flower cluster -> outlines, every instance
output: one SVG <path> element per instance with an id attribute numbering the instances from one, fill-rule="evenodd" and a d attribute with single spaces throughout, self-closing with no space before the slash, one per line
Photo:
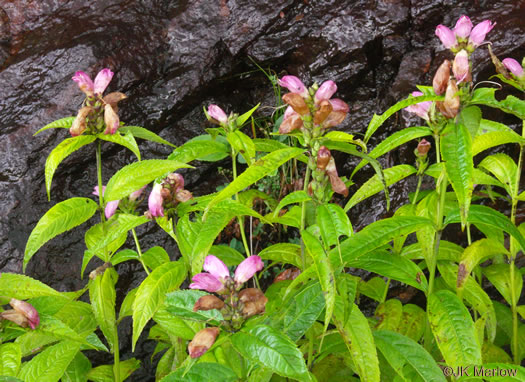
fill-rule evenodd
<path id="1" fill-rule="evenodd" d="M 36 309 L 32 305 L 27 302 L 12 298 L 9 303 L 14 309 L 4 311 L 0 314 L 0 318 L 11 321 L 22 327 L 31 327 L 29 328 L 34 329 L 39 325 L 40 321 L 39 315 Z"/>
<path id="2" fill-rule="evenodd" d="M 105 210 L 105 215 L 108 220 L 115 214 L 122 200 L 116 200 L 114 201 L 110 201 L 106 203 Z M 141 197 L 144 190 L 146 186 L 145 186 L 140 189 L 130 194 L 127 201 L 133 204 L 137 204 Z M 100 197 L 99 191 L 99 187 L 95 186 L 92 194 Z M 102 186 L 102 195 L 103 197 L 106 187 L 106 186 Z"/>
<path id="3" fill-rule="evenodd" d="M 126 98 L 125 94 L 118 92 L 114 92 L 104 96 L 102 95 L 109 84 L 114 74 L 110 69 L 105 68 L 98 73 L 94 81 L 83 71 L 77 71 L 72 78 L 78 85 L 81 91 L 85 92 L 86 98 L 85 105 L 79 110 L 70 130 L 71 136 L 78 136 L 85 132 L 89 134 L 96 134 L 103 131 L 106 134 L 114 134 L 120 125 L 120 121 L 118 115 L 118 102 Z"/>
<path id="4" fill-rule="evenodd" d="M 331 154 L 330 150 L 324 146 L 321 146 L 317 153 L 317 157 L 316 168 L 312 175 L 314 180 L 309 185 L 308 191 L 312 195 L 316 196 L 317 200 L 323 201 L 325 200 L 329 200 L 329 196 L 326 191 L 327 191 L 326 185 L 329 180 L 333 192 L 338 193 L 344 196 L 348 196 L 348 189 L 342 179 L 338 175 L 334 159 Z"/>
<path id="5" fill-rule="evenodd" d="M 453 30 L 443 25 L 438 25 L 435 32 L 445 47 L 455 53 L 459 52 L 460 50 L 465 49 L 470 53 L 477 47 L 483 43 L 488 32 L 492 30 L 495 24 L 488 20 L 483 21 L 474 27 L 469 17 L 463 14 L 458 20 Z"/>
<path id="6" fill-rule="evenodd" d="M 153 189 L 148 198 L 148 210 L 147 215 L 151 218 L 164 216 L 164 207 L 168 208 L 173 208 L 177 203 L 189 201 L 193 197 L 190 191 L 184 189 L 184 180 L 183 176 L 177 173 L 171 173 L 160 183 L 154 184 Z"/>

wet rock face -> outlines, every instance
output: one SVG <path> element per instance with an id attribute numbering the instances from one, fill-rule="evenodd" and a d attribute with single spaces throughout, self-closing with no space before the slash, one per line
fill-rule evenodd
<path id="1" fill-rule="evenodd" d="M 415 84 L 430 84 L 433 74 L 444 58 L 450 57 L 433 33 L 439 23 L 453 27 L 460 14 L 468 14 L 475 24 L 487 18 L 498 23 L 489 36 L 499 57 L 521 58 L 525 52 L 525 2 L 513 0 L 498 1 L 478 0 L 420 2 L 413 0 L 216 0 L 103 0 L 97 1 L 9 0 L 0 2 L 0 149 L 4 157 L 0 165 L 1 220 L 0 225 L 0 270 L 20 272 L 26 239 L 39 218 L 55 203 L 73 196 L 90 196 L 96 181 L 94 147 L 81 149 L 61 164 L 54 178 L 51 203 L 46 200 L 43 173 L 46 155 L 68 134 L 65 130 L 47 131 L 33 138 L 34 131 L 53 120 L 75 114 L 84 97 L 70 78 L 77 69 L 93 75 L 102 67 L 109 67 L 116 73 L 108 91 L 121 90 L 130 98 L 121 104 L 121 119 L 132 125 L 145 126 L 178 145 L 198 134 L 207 126 L 201 107 L 213 101 L 229 111 L 246 111 L 262 98 L 267 106 L 274 106 L 272 86 L 249 58 L 280 74 L 288 73 L 300 76 L 307 83 L 332 79 L 340 86 L 337 96 L 350 103 L 351 113 L 341 128 L 356 134 L 363 133 L 373 112 L 379 113 L 415 89 Z M 79 274 L 84 245 L 82 227 L 51 241 L 41 249 L 29 263 L 28 274 L 62 290 L 78 289 L 82 284 Z M 104 182 L 121 166 L 134 160 L 131 154 L 115 146 L 103 145 Z M 384 214 L 382 198 L 378 197 L 356 207 L 352 222 L 359 228 Z M 176 256 L 175 245 L 151 225 L 142 229 L 143 246 L 164 245 L 172 256 Z M 206 184 L 213 170 L 208 166 L 188 174 L 188 189 L 198 195 L 211 189 L 199 190 L 199 185 Z M 120 269 L 123 289 L 134 287 L 144 277 L 139 267 L 127 266 Z M 381 129 L 371 141 L 371 146 L 408 123 L 405 114 L 400 114 Z M 381 158 L 385 165 L 413 162 L 413 145 Z M 488 78 L 493 72 L 486 50 L 481 48 L 473 57 L 481 69 L 476 80 Z M 169 148 L 142 142 L 143 158 L 156 158 L 169 154 Z M 392 189 L 393 208 L 405 200 L 408 186 Z M 343 173 L 348 174 L 357 161 L 341 157 Z"/>

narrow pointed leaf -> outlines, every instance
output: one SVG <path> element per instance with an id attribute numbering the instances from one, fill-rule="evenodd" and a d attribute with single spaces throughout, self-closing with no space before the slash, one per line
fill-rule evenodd
<path id="1" fill-rule="evenodd" d="M 511 306 L 517 305 L 521 294 L 523 283 L 523 277 L 514 265 L 514 300 L 512 299 L 511 268 L 512 264 L 493 264 L 483 269 L 483 273 L 487 278 L 496 288 L 499 292 Z"/>
<path id="2" fill-rule="evenodd" d="M 138 126 L 122 126 L 117 130 L 123 133 L 129 132 L 136 138 L 138 138 L 174 147 L 176 147 L 175 145 L 162 138 L 156 134 L 142 127 Z"/>
<path id="3" fill-rule="evenodd" d="M 295 191 L 287 195 L 282 199 L 274 210 L 273 215 L 274 218 L 278 216 L 280 211 L 286 206 L 291 204 L 300 203 L 302 202 L 311 200 L 311 198 L 305 191 L 299 190 L 301 191 Z"/>
<path id="4" fill-rule="evenodd" d="M 316 220 L 320 230 L 321 236 L 326 246 L 329 247 L 338 243 L 341 236 L 352 236 L 352 227 L 349 219 L 344 210 L 337 204 L 330 203 L 328 204 L 322 204 L 317 207 L 316 214 Z"/>
<path id="5" fill-rule="evenodd" d="M 207 322 L 211 325 L 218 326 L 220 321 L 223 320 L 222 314 L 217 309 L 206 311 L 200 310 L 194 313 L 193 308 L 198 299 L 203 296 L 208 295 L 208 293 L 200 290 L 178 290 L 167 294 L 165 303 L 167 312 L 189 321 Z"/>
<path id="6" fill-rule="evenodd" d="M 9 298 L 14 298 L 22 300 L 42 296 L 56 296 L 62 299 L 62 295 L 57 291 L 45 284 L 28 276 L 12 273 L 3 272 L 0 276 L 0 296 L 9 296 Z"/>
<path id="7" fill-rule="evenodd" d="M 116 300 L 115 282 L 116 272 L 113 268 L 107 268 L 102 275 L 98 275 L 95 279 L 90 281 L 89 292 L 91 304 L 95 318 L 98 323 L 101 330 L 113 351 L 114 346 L 118 346 L 117 340 L 115 304 Z"/>
<path id="8" fill-rule="evenodd" d="M 281 263 L 286 264 L 291 264 L 297 267 L 301 267 L 301 249 L 299 245 L 290 243 L 277 243 L 266 248 L 259 252 L 259 256 L 263 259 Z"/>
<path id="9" fill-rule="evenodd" d="M 69 365 L 64 374 L 62 378 L 62 382 L 87 382 L 87 373 L 91 370 L 92 366 L 89 360 L 83 353 L 79 351 L 73 360 Z"/>
<path id="10" fill-rule="evenodd" d="M 187 163 L 197 159 L 199 160 L 203 160 L 208 156 L 218 154 L 221 158 L 227 156 L 229 152 L 227 145 L 217 140 L 208 139 L 206 140 L 192 140 L 185 143 L 174 150 L 168 157 L 168 159 L 183 163 Z"/>
<path id="11" fill-rule="evenodd" d="M 45 130 L 52 128 L 65 128 L 69 129 L 72 125 L 76 117 L 72 116 L 73 117 L 67 117 L 57 120 L 54 121 L 40 129 L 38 131 L 33 134 L 33 136 L 35 136 Z"/>
<path id="12" fill-rule="evenodd" d="M 480 153 L 490 148 L 500 145 L 511 143 L 518 143 L 523 144 L 524 139 L 514 132 L 514 131 L 511 130 L 507 131 L 496 131 L 490 132 L 476 136 L 473 142 L 472 149 L 473 157 Z"/>
<path id="13" fill-rule="evenodd" d="M 131 132 L 127 132 L 122 135 L 120 129 L 114 134 L 99 134 L 96 136 L 100 139 L 110 142 L 118 144 L 125 147 L 135 154 L 135 155 L 140 162 L 141 159 L 140 152 L 136 141 L 134 137 Z"/>
<path id="14" fill-rule="evenodd" d="M 492 88 L 480 87 L 473 92 L 473 95 L 470 101 L 471 104 L 484 105 L 495 108 L 497 108 L 503 111 L 514 115 L 523 120 L 525 119 L 525 101 L 521 100 L 516 97 L 511 95 L 507 96 L 508 97 L 501 101 L 496 100 L 495 96 L 495 92 L 497 89 Z"/>
<path id="15" fill-rule="evenodd" d="M 516 188 L 518 168 L 514 160 L 504 153 L 500 153 L 492 155 L 486 157 L 479 163 L 478 167 L 484 169 L 492 174 L 504 185 L 507 192 L 512 198 L 516 198 L 518 195 L 514 195 Z"/>
<path id="16" fill-rule="evenodd" d="M 228 133 L 226 137 L 231 145 L 237 153 L 240 153 L 248 165 L 251 165 L 253 160 L 255 157 L 255 153 L 256 151 L 255 146 L 250 137 L 238 130 Z"/>

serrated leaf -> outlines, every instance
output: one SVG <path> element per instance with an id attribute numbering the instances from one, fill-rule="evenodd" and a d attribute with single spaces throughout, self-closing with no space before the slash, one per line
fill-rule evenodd
<path id="1" fill-rule="evenodd" d="M 229 198 L 238 192 L 251 185 L 280 167 L 283 164 L 289 160 L 303 153 L 303 150 L 298 148 L 288 148 L 275 151 L 259 159 L 255 162 L 220 192 L 211 200 L 206 209 L 206 213 L 214 206 L 222 200 Z"/>
<path id="2" fill-rule="evenodd" d="M 360 202 L 379 192 L 384 189 L 384 184 L 377 174 L 376 174 L 365 182 L 352 196 L 343 209 L 347 211 Z M 384 177 L 384 181 L 388 187 L 411 175 L 416 173 L 417 171 L 412 165 L 397 165 L 383 171 Z"/>
<path id="3" fill-rule="evenodd" d="M 457 197 L 461 213 L 461 218 L 462 228 L 466 225 L 473 189 L 473 169 L 472 140 L 469 132 L 463 124 L 455 124 L 449 123 L 446 132 L 442 137 L 440 150 L 445 166 L 448 177 Z"/>
<path id="4" fill-rule="evenodd" d="M 168 254 L 165 249 L 159 246 L 156 246 L 149 249 L 142 254 L 142 259 L 147 266 L 152 270 L 153 270 L 162 265 L 170 261 L 170 258 Z"/>
<path id="5" fill-rule="evenodd" d="M 21 350 L 19 345 L 15 343 L 6 343 L 1 345 L 0 346 L 0 375 L 5 376 L 10 376 L 14 377 L 17 376 L 21 363 L 21 356 L 22 358 Z"/>
<path id="6" fill-rule="evenodd" d="M 499 153 L 485 157 L 479 164 L 478 167 L 482 168 L 491 173 L 504 185 L 507 192 L 512 198 L 516 198 L 515 192 L 517 189 L 516 184 L 517 182 L 518 168 L 514 160 L 504 153 Z"/>
<path id="7" fill-rule="evenodd" d="M 167 292 L 179 287 L 186 277 L 187 268 L 182 261 L 166 263 L 156 268 L 141 284 L 135 296 L 133 304 L 133 328 L 132 349 L 134 349 L 136 343 L 144 327 L 163 303 Z"/>
<path id="8" fill-rule="evenodd" d="M 162 138 L 156 134 L 142 127 L 138 126 L 122 126 L 117 130 L 124 133 L 129 132 L 136 138 L 138 138 L 174 147 L 176 147 L 175 145 Z"/>
<path id="9" fill-rule="evenodd" d="M 209 254 L 218 257 L 222 261 L 228 266 L 236 266 L 242 262 L 245 258 L 245 256 L 235 249 L 229 246 L 225 245 L 215 245 L 210 248 Z"/>
<path id="10" fill-rule="evenodd" d="M 243 357 L 272 370 L 279 375 L 304 381 L 309 381 L 308 371 L 302 354 L 296 346 L 288 337 L 266 325 L 258 325 L 248 329 L 244 329 L 234 334 L 231 338 L 232 345 Z"/>
<path id="11" fill-rule="evenodd" d="M 344 210 L 337 204 L 330 203 L 328 204 L 322 204 L 317 207 L 316 214 L 316 219 L 321 235 L 326 246 L 330 247 L 331 246 L 339 243 L 339 238 L 342 236 L 351 236 L 353 230 L 349 219 Z"/>
<path id="12" fill-rule="evenodd" d="M 419 341 L 424 333 L 427 324 L 426 321 L 426 312 L 418 306 L 413 304 L 407 304 L 403 306 L 403 312 L 398 332 L 403 335 L 410 338 L 415 341 Z"/>
<path id="13" fill-rule="evenodd" d="M 288 194 L 282 199 L 274 210 L 273 215 L 274 218 L 278 216 L 281 209 L 288 205 L 292 204 L 299 203 L 311 200 L 311 198 L 305 191 L 299 190 L 301 191 L 295 191 L 289 194 Z"/>
<path id="14" fill-rule="evenodd" d="M 166 331 L 170 335 L 174 337 L 178 337 L 187 340 L 192 340 L 196 332 L 185 320 L 173 315 L 166 310 L 161 308 L 157 311 L 153 317 L 154 321 L 158 323 L 160 327 Z"/>
<path id="15" fill-rule="evenodd" d="M 63 298 L 59 292 L 39 281 L 24 275 L 4 272 L 0 274 L 0 296 L 9 296 L 10 298 L 14 298 L 24 300 L 35 297 L 44 296 L 55 296 L 61 298 Z M 68 301 L 65 297 L 64 300 Z"/>
<path id="16" fill-rule="evenodd" d="M 183 163 L 187 163 L 197 159 L 200 160 L 207 160 L 207 157 L 212 156 L 218 156 L 218 159 L 214 158 L 211 159 L 218 160 L 227 156 L 229 153 L 227 145 L 217 140 L 211 139 L 201 140 L 193 140 L 186 142 L 173 151 L 168 157 L 168 159 Z"/>
<path id="17" fill-rule="evenodd" d="M 472 319 L 469 312 L 456 295 L 447 290 L 439 290 L 428 297 L 427 313 L 430 325 L 438 346 L 448 366 L 455 367 L 466 365 L 479 365 L 482 363 L 481 356 L 481 347 L 478 342 L 476 333 Z"/>
<path id="18" fill-rule="evenodd" d="M 480 125 L 481 117 L 481 110 L 476 106 L 469 106 L 463 109 L 462 109 L 458 117 L 458 122 L 464 125 L 470 134 L 472 140 L 477 136 Z"/>
<path id="19" fill-rule="evenodd" d="M 91 135 L 81 135 L 74 137 L 65 139 L 54 148 L 46 159 L 45 168 L 45 179 L 48 202 L 50 199 L 50 194 L 53 175 L 61 162 L 72 153 L 96 140 L 96 137 Z"/>
<path id="20" fill-rule="evenodd" d="M 52 123 L 48 124 L 33 134 L 33 136 L 35 136 L 45 130 L 52 128 L 65 128 L 69 129 L 72 125 L 76 117 L 72 116 L 73 117 L 67 117 L 57 120 L 53 121 Z"/>
<path id="21" fill-rule="evenodd" d="M 139 256 L 137 252 L 133 250 L 129 249 L 125 249 L 118 252 L 113 256 L 112 255 L 110 263 L 114 266 L 123 262 L 131 260 L 139 260 Z M 82 268 L 82 272 L 83 274 L 83 270 Z"/>
<path id="22" fill-rule="evenodd" d="M 251 165 L 253 160 L 255 157 L 255 147 L 250 137 L 238 130 L 231 132 L 227 133 L 226 137 L 231 146 L 233 147 L 236 152 L 241 154 L 248 165 Z"/>
<path id="23" fill-rule="evenodd" d="M 194 365 L 187 371 L 181 368 L 169 374 L 160 380 L 160 382 L 219 382 L 217 381 L 226 382 L 234 382 L 238 380 L 237 375 L 228 367 L 219 363 L 201 362 Z"/>
<path id="24" fill-rule="evenodd" d="M 106 141 L 118 144 L 125 147 L 131 151 L 137 158 L 140 162 L 141 158 L 140 151 L 137 144 L 136 140 L 131 132 L 126 132 L 122 135 L 120 129 L 114 134 L 106 134 L 102 133 L 97 135 L 98 138 Z"/>
<path id="25" fill-rule="evenodd" d="M 301 262 L 301 249 L 299 245 L 290 243 L 277 243 L 266 248 L 261 251 L 258 255 L 263 259 L 281 263 L 286 264 L 291 264 L 297 267 L 302 267 Z"/>
<path id="26" fill-rule="evenodd" d="M 28 262 L 41 246 L 56 236 L 73 228 L 87 221 L 97 210 L 98 206 L 93 200 L 86 198 L 79 198 L 77 197 L 58 203 L 45 213 L 31 233 L 26 245 L 23 263 L 23 270 L 24 272 Z"/>
<path id="27" fill-rule="evenodd" d="M 43 333 L 43 334 L 48 335 L 60 340 L 68 340 L 78 342 L 82 344 L 88 344 L 83 336 L 78 334 L 71 328 L 60 320 L 52 316 L 44 314 L 40 314 L 40 323 L 36 330 Z"/>
<path id="28" fill-rule="evenodd" d="M 133 163 L 122 168 L 113 175 L 107 184 L 104 194 L 104 199 L 106 202 L 115 200 L 119 200 L 127 196 L 158 178 L 176 170 L 182 168 L 191 168 L 191 166 L 185 164 L 177 161 L 167 160 L 146 160 Z"/>
<path id="29" fill-rule="evenodd" d="M 423 381 L 441 381 L 446 382 L 443 372 L 439 367 L 430 354 L 420 345 L 411 339 L 393 331 L 383 330 L 378 330 L 373 333 L 376 345 L 387 360 L 400 376 L 404 376 L 402 370 L 406 364 L 411 365 L 418 375 Z"/>
<path id="30" fill-rule="evenodd" d="M 474 139 L 472 146 L 472 151 L 473 157 L 480 153 L 490 148 L 500 145 L 511 143 L 518 143 L 523 144 L 524 139 L 514 132 L 514 131 L 511 130 L 507 131 L 494 131 L 479 135 Z"/>
<path id="31" fill-rule="evenodd" d="M 511 264 L 493 264 L 483 269 L 483 273 L 487 278 L 496 288 L 499 292 L 511 306 L 517 305 L 521 294 L 523 282 L 523 277 L 514 265 L 514 285 L 515 289 L 514 294 L 514 299 L 513 299 L 511 279 Z"/>
<path id="32" fill-rule="evenodd" d="M 196 302 L 199 298 L 209 294 L 199 290 L 180 290 L 167 294 L 165 303 L 167 311 L 172 314 L 185 319 L 193 321 L 208 322 L 212 325 L 218 325 L 223 318 L 221 313 L 217 310 L 201 311 L 193 312 L 193 308 Z"/>
<path id="33" fill-rule="evenodd" d="M 492 88 L 480 87 L 475 90 L 470 101 L 471 104 L 484 105 L 502 110 L 503 111 L 514 115 L 523 120 L 525 119 L 525 102 L 519 99 L 514 96 L 510 95 L 502 101 L 497 101 L 495 97 L 495 92 L 497 89 Z"/>
<path id="34" fill-rule="evenodd" d="M 61 379 L 61 382 L 87 382 L 87 375 L 92 367 L 91 363 L 88 358 L 79 351 L 75 357 L 69 365 Z"/>
<path id="35" fill-rule="evenodd" d="M 37 355 L 23 366 L 18 376 L 20 378 L 26 382 L 57 382 L 64 373 L 68 366 L 75 356 L 80 348 L 80 343 L 69 341 L 62 341 L 55 345 L 49 347 Z"/>
<path id="36" fill-rule="evenodd" d="M 90 281 L 89 290 L 91 304 L 95 318 L 101 330 L 108 342 L 113 352 L 114 346 L 118 346 L 118 340 L 116 324 L 115 301 L 116 301 L 115 280 L 116 271 L 111 268 L 107 268 L 102 275 L 95 276 L 95 279 Z"/>

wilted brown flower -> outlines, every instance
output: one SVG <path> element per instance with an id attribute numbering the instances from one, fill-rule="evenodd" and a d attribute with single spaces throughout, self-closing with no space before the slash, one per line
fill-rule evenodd
<path id="1" fill-rule="evenodd" d="M 215 340 L 219 333 L 220 329 L 216 327 L 210 327 L 203 329 L 196 333 L 193 339 L 188 346 L 188 351 L 191 358 L 197 358 L 201 356 L 214 344 Z"/>

